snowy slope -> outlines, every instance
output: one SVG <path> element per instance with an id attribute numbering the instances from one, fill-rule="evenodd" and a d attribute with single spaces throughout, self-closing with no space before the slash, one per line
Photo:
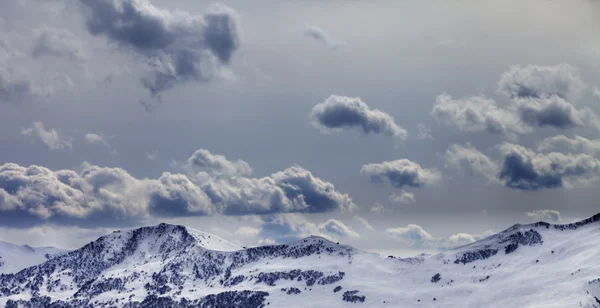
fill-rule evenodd
<path id="1" fill-rule="evenodd" d="M 320 237 L 311 237 L 292 244 L 259 247 L 237 250 L 235 245 L 213 235 L 169 224 L 112 233 L 76 250 L 13 274 L 0 276 L 0 306 L 15 307 L 35 306 L 46 307 L 51 303 L 63 307 L 377 307 L 600 307 L 600 214 L 584 221 L 568 225 L 554 225 L 543 223 L 515 226 L 477 242 L 435 255 L 423 255 L 413 258 L 388 258 L 330 242 Z"/>
<path id="2" fill-rule="evenodd" d="M 66 252 L 63 250 L 52 247 L 31 247 L 27 245 L 16 245 L 11 243 L 0 241 L 0 274 L 16 272 L 28 267 L 42 263 L 54 256 Z"/>

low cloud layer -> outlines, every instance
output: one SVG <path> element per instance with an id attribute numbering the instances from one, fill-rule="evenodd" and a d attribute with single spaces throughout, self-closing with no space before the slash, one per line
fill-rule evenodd
<path id="1" fill-rule="evenodd" d="M 526 216 L 532 219 L 537 221 L 556 222 L 560 221 L 562 219 L 559 211 L 548 209 L 540 209 L 530 212 L 525 212 Z"/>
<path id="2" fill-rule="evenodd" d="M 369 176 L 373 182 L 382 182 L 386 180 L 395 188 L 412 187 L 419 187 L 435 183 L 441 179 L 441 173 L 436 169 L 428 169 L 422 168 L 419 164 L 406 159 L 400 159 L 393 161 L 387 161 L 380 163 L 364 165 L 361 170 L 361 174 Z"/>
<path id="3" fill-rule="evenodd" d="M 126 52 L 132 53 L 133 57 L 145 59 L 151 75 L 143 79 L 144 85 L 154 96 L 178 84 L 190 81 L 206 82 L 220 76 L 240 44 L 240 33 L 236 12 L 223 5 L 212 5 L 203 16 L 191 15 L 182 11 L 172 11 L 156 7 L 146 0 L 125 1 L 121 0 L 79 0 L 84 9 L 87 29 L 92 35 L 105 37 Z"/>
<path id="4" fill-rule="evenodd" d="M 410 248 L 419 249 L 435 249 L 446 250 L 471 243 L 481 239 L 491 234 L 492 232 L 488 231 L 481 235 L 473 235 L 466 233 L 457 233 L 446 238 L 433 236 L 419 225 L 415 224 L 410 224 L 405 227 L 386 228 L 386 234 L 393 238 L 401 241 Z"/>
<path id="5" fill-rule="evenodd" d="M 358 128 L 365 134 L 382 134 L 391 136 L 402 139 L 406 139 L 409 133 L 396 123 L 391 115 L 377 109 L 372 109 L 364 102 L 359 98 L 332 95 L 323 102 L 314 106 L 310 115 L 310 118 L 314 126 L 324 131 L 339 130 Z"/>
<path id="6" fill-rule="evenodd" d="M 34 122 L 31 127 L 22 129 L 20 133 L 21 135 L 29 137 L 32 140 L 41 142 L 47 146 L 51 150 L 56 150 L 68 148 L 72 148 L 72 140 L 65 137 L 56 130 L 54 129 L 50 129 L 46 130 L 42 122 Z"/>
<path id="7" fill-rule="evenodd" d="M 79 172 L 72 170 L 53 171 L 39 166 L 25 167 L 10 163 L 0 166 L 0 210 L 5 218 L 12 217 L 12 222 L 18 224 L 21 220 L 33 223 L 47 221 L 58 221 L 75 224 L 82 222 L 101 225 L 110 223 L 119 224 L 130 223 L 153 217 L 176 217 L 217 215 L 245 215 L 299 212 L 310 213 L 319 213 L 333 211 L 350 211 L 356 207 L 349 196 L 336 191 L 332 184 L 315 177 L 308 170 L 295 166 L 262 178 L 251 177 L 249 173 L 224 173 L 233 170 L 223 167 L 238 164 L 247 165 L 244 161 L 231 162 L 221 156 L 200 150 L 207 161 L 218 161 L 222 164 L 205 165 L 203 171 L 191 170 L 186 174 L 163 173 L 158 179 L 136 178 L 123 169 L 101 167 L 84 163 Z"/>
<path id="8" fill-rule="evenodd" d="M 591 140 L 584 137 L 578 136 L 574 136 L 572 139 L 564 135 L 556 135 L 558 136 L 549 137 L 542 140 L 538 145 L 537 150 L 543 152 L 555 150 L 567 152 L 595 154 L 600 152 L 600 140 L 598 139 Z"/>
<path id="9" fill-rule="evenodd" d="M 344 238 L 357 238 L 361 235 L 337 219 L 330 219 L 323 223 L 319 224 L 311 222 L 304 216 L 300 214 L 278 214 L 276 215 L 262 217 L 261 225 L 258 230 L 258 236 L 262 244 L 283 243 L 291 243 L 310 236 L 320 236 L 334 241 Z"/>

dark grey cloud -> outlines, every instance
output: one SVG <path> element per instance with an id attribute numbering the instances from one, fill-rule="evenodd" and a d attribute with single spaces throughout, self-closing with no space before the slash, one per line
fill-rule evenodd
<path id="1" fill-rule="evenodd" d="M 518 111 L 521 120 L 531 126 L 543 127 L 547 126 L 559 129 L 568 129 L 576 127 L 581 127 L 585 126 L 584 120 L 586 111 L 579 111 L 570 103 L 558 96 L 554 95 L 553 96 L 538 98 L 519 98 L 514 100 L 514 104 Z"/>
<path id="2" fill-rule="evenodd" d="M 479 174 L 485 176 L 488 180 L 504 185 L 509 188 L 528 191 L 566 187 L 571 187 L 577 184 L 584 184 L 594 179 L 595 174 L 600 170 L 600 161 L 588 154 L 551 152 L 547 153 L 537 153 L 520 145 L 505 142 L 496 147 L 501 154 L 501 160 L 497 162 L 478 150 L 471 146 L 452 145 L 445 153 L 446 165 L 457 169 L 464 174 Z"/>
<path id="3" fill-rule="evenodd" d="M 402 139 L 406 139 L 408 135 L 407 131 L 395 123 L 394 118 L 390 115 L 377 109 L 372 109 L 364 102 L 359 98 L 332 95 L 323 102 L 314 106 L 310 115 L 310 118 L 314 126 L 324 131 L 350 129 L 351 128 L 358 128 L 362 130 L 364 134 L 383 134 L 393 136 Z"/>
<path id="4" fill-rule="evenodd" d="M 54 171 L 38 166 L 24 167 L 9 163 L 0 166 L 0 211 L 3 218 L 37 221 L 60 221 L 66 223 L 106 224 L 109 220 L 118 223 L 133 222 L 154 217 L 170 217 L 203 216 L 219 214 L 230 215 L 244 215 L 300 212 L 317 213 L 337 210 L 350 211 L 356 207 L 349 196 L 336 191 L 333 185 L 316 177 L 301 167 L 295 166 L 262 178 L 254 178 L 246 173 L 212 173 L 202 172 L 186 174 L 173 174 L 165 171 L 158 179 L 136 178 L 123 169 L 101 167 L 85 163 L 81 167 L 81 171 L 67 170 Z M 204 151 L 205 155 L 222 159 L 221 165 L 233 166 L 237 164 L 247 166 L 244 161 L 230 162 L 223 157 Z"/>
<path id="5" fill-rule="evenodd" d="M 462 99 L 456 99 L 445 93 L 440 95 L 436 98 L 436 102 L 431 112 L 432 117 L 439 123 L 454 127 L 463 132 L 485 132 L 502 135 L 513 138 L 518 134 L 523 134 L 531 130 L 521 123 L 520 119 L 512 112 L 499 107 L 495 101 L 482 96 L 474 96 Z"/>
<path id="6" fill-rule="evenodd" d="M 545 154 L 538 154 L 522 146 L 508 143 L 504 143 L 498 147 L 503 155 L 502 162 L 498 176 L 504 183 L 507 187 L 522 190 L 537 190 L 547 188 L 558 188 L 567 185 L 571 186 L 570 178 L 586 181 L 586 177 L 600 170 L 600 161 L 587 154 L 566 154 L 554 152 Z"/>
<path id="7" fill-rule="evenodd" d="M 77 62 L 85 62 L 87 57 L 86 53 L 79 38 L 67 30 L 54 28 L 44 25 L 34 30 L 35 36 L 31 53 L 33 57 L 37 58 L 45 56 L 51 56 Z"/>
<path id="8" fill-rule="evenodd" d="M 367 164 L 363 166 L 360 173 L 369 176 L 373 182 L 382 182 L 387 179 L 394 188 L 401 188 L 406 186 L 411 187 L 420 187 L 424 185 L 434 183 L 440 180 L 442 174 L 436 169 L 428 169 L 422 168 L 419 164 L 406 159 L 401 159 L 393 161 L 387 161 L 375 164 Z"/>
<path id="9" fill-rule="evenodd" d="M 133 52 L 136 58 L 142 57 L 147 63 L 152 75 L 141 80 L 143 84 L 154 96 L 178 84 L 189 81 L 209 81 L 225 73 L 225 66 L 230 62 L 233 52 L 238 49 L 240 42 L 240 32 L 235 12 L 224 5 L 212 5 L 203 16 L 196 16 L 180 11 L 171 11 L 157 7 L 145 0 L 126 1 L 122 0 L 80 0 L 84 8 L 87 28 L 92 35 L 105 36 L 108 40 L 117 44 L 123 50 Z"/>
<path id="10" fill-rule="evenodd" d="M 21 76 L 15 71 L 11 69 L 4 67 L 0 67 L 0 102 L 5 103 L 20 103 L 35 94 L 35 89 L 30 80 Z"/>
<path id="11" fill-rule="evenodd" d="M 577 69 L 565 63 L 552 66 L 543 66 L 533 65 L 521 66 L 517 65 L 512 67 L 507 71 L 503 73 L 497 87 L 501 93 L 513 98 L 539 98 L 547 96 L 555 95 L 565 99 L 570 98 L 576 98 L 585 87 Z"/>
<path id="12" fill-rule="evenodd" d="M 306 26 L 304 29 L 303 34 L 307 37 L 311 38 L 318 41 L 324 42 L 328 47 L 333 48 L 337 48 L 346 44 L 345 42 L 337 40 L 333 38 L 320 28 L 315 26 Z"/>

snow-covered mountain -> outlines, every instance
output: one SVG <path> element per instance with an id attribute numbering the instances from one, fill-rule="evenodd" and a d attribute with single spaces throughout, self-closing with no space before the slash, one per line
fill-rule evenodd
<path id="1" fill-rule="evenodd" d="M 331 242 L 319 237 L 309 237 L 293 244 L 266 246 L 243 249 L 218 237 L 179 226 L 164 224 L 127 231 L 116 231 L 82 247 L 16 273 L 0 275 L 0 305 L 8 307 L 297 307 L 594 307 L 600 307 L 600 214 L 580 222 L 566 225 L 554 225 L 542 222 L 526 225 L 517 225 L 480 241 L 432 256 L 423 255 L 412 258 L 385 257 Z"/>
<path id="2" fill-rule="evenodd" d="M 27 245 L 16 245 L 11 243 L 0 241 L 0 274 L 16 272 L 31 266 L 39 264 L 57 255 L 64 253 L 66 251 L 52 247 L 31 247 Z"/>

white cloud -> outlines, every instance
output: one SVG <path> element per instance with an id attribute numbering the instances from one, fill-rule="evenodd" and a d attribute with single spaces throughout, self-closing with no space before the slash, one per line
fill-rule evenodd
<path id="1" fill-rule="evenodd" d="M 586 87 L 579 75 L 579 71 L 574 67 L 568 64 L 563 63 L 552 66 L 526 65 L 528 66 L 514 66 L 502 74 L 501 78 L 498 84 L 498 88 L 501 93 L 514 98 L 539 98 L 545 96 L 557 95 L 563 98 L 577 98 Z"/>
<path id="2" fill-rule="evenodd" d="M 409 204 L 414 203 L 416 202 L 415 198 L 414 193 L 410 193 L 403 190 L 399 193 L 394 193 L 389 196 L 389 198 L 390 202 L 402 204 Z"/>
<path id="3" fill-rule="evenodd" d="M 456 169 L 463 175 L 481 174 L 491 181 L 496 181 L 497 175 L 499 171 L 498 165 L 487 156 L 469 144 L 465 146 L 454 144 L 445 152 L 445 163 L 447 167 L 451 167 Z"/>
<path id="4" fill-rule="evenodd" d="M 374 229 L 370 223 L 365 219 L 362 217 L 356 215 L 352 218 L 356 221 L 361 224 L 364 228 L 368 230 L 373 231 Z"/>
<path id="5" fill-rule="evenodd" d="M 157 160 L 158 156 L 158 151 L 156 150 L 153 151 L 144 153 L 146 154 L 146 158 L 149 160 L 153 161 Z"/>
<path id="6" fill-rule="evenodd" d="M 480 235 L 474 235 L 466 233 L 457 233 L 446 238 L 433 236 L 419 225 L 415 224 L 410 224 L 405 227 L 386 228 L 386 234 L 395 239 L 399 240 L 409 247 L 417 249 L 433 249 L 446 250 L 472 243 L 492 234 L 492 231 L 487 231 Z"/>
<path id="7" fill-rule="evenodd" d="M 311 38 L 315 40 L 324 42 L 327 46 L 334 49 L 344 45 L 346 45 L 346 43 L 342 41 L 337 40 L 333 38 L 320 28 L 315 26 L 306 26 L 304 29 L 303 34 L 307 37 Z"/>
<path id="8" fill-rule="evenodd" d="M 50 129 L 46 130 L 42 122 L 34 122 L 30 128 L 22 129 L 20 133 L 21 135 L 30 137 L 38 140 L 47 145 L 50 150 L 55 150 L 67 148 L 72 148 L 72 141 L 69 137 L 68 139 L 62 136 L 59 132 L 54 129 Z"/>
<path id="9" fill-rule="evenodd" d="M 424 185 L 429 185 L 438 182 L 441 178 L 441 173 L 436 169 L 428 169 L 422 168 L 419 164 L 407 159 L 401 159 L 393 161 L 385 161 L 381 163 L 363 165 L 360 172 L 370 177 L 373 182 L 381 182 L 386 178 L 394 188 L 401 188 L 406 186 L 413 187 L 420 187 Z"/>
<path id="10" fill-rule="evenodd" d="M 0 211 L 20 215 L 25 219 L 41 221 L 59 219 L 65 223 L 87 220 L 91 223 L 105 224 L 111 222 L 131 222 L 152 217 L 178 217 L 221 214 L 232 215 L 266 214 L 296 212 L 318 213 L 337 210 L 350 211 L 357 207 L 349 196 L 336 191 L 333 185 L 314 176 L 308 171 L 296 165 L 263 178 L 250 177 L 248 168 L 241 173 L 232 166 L 248 166 L 244 161 L 229 161 L 220 156 L 217 164 L 204 165 L 206 172 L 183 174 L 164 173 L 156 179 L 136 178 L 123 169 L 101 167 L 85 163 L 81 167 L 81 171 L 65 170 L 54 171 L 38 166 L 24 167 L 9 163 L 0 166 Z M 238 171 L 223 174 L 223 170 Z M 208 167 L 220 172 L 209 171 Z M 214 156 L 207 152 L 205 156 Z"/>
<path id="11" fill-rule="evenodd" d="M 514 138 L 519 134 L 527 133 L 531 130 L 522 124 L 519 118 L 512 112 L 499 107 L 495 101 L 482 96 L 474 96 L 463 99 L 456 99 L 445 93 L 438 96 L 435 104 L 431 112 L 431 114 L 436 121 L 443 124 L 454 127 L 463 132 L 486 132 L 501 135 L 510 138 Z"/>
<path id="12" fill-rule="evenodd" d="M 540 220 L 553 222 L 557 222 L 561 220 L 562 220 L 561 216 L 559 211 L 548 209 L 539 209 L 531 212 L 527 212 L 525 213 L 527 217 L 531 218 L 538 221 Z"/>
<path id="13" fill-rule="evenodd" d="M 540 152 L 544 152 L 554 150 L 563 150 L 569 152 L 573 151 L 577 153 L 582 153 L 594 154 L 600 152 L 600 139 L 596 139 L 592 140 L 579 136 L 574 136 L 573 138 L 569 138 L 564 135 L 559 135 L 555 136 L 546 138 L 539 143 L 537 149 Z"/>
<path id="14" fill-rule="evenodd" d="M 108 143 L 105 137 L 101 135 L 93 133 L 87 133 L 85 136 L 85 141 L 89 144 L 104 145 L 108 145 Z"/>

